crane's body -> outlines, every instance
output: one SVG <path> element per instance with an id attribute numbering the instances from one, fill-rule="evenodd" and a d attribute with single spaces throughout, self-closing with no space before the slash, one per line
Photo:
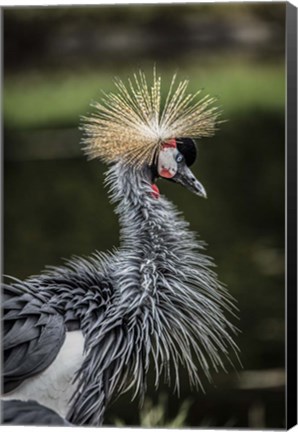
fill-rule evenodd
<path id="1" fill-rule="evenodd" d="M 181 156 L 188 162 L 194 145 L 182 140 L 180 148 L 173 139 L 161 149 L 158 164 L 135 166 L 120 159 L 109 169 L 107 178 L 112 202 L 117 204 L 116 210 L 120 223 L 120 248 L 109 254 L 95 254 L 89 259 L 75 258 L 63 267 L 49 269 L 39 276 L 31 277 L 24 282 L 16 281 L 10 285 L 6 285 L 7 299 L 4 303 L 5 313 L 5 348 L 4 383 L 9 398 L 32 399 L 54 410 L 73 424 L 101 425 L 103 421 L 106 406 L 113 397 L 132 389 L 133 395 L 142 397 L 146 390 L 146 378 L 150 366 L 155 369 L 155 383 L 157 387 L 162 374 L 169 384 L 171 379 L 179 391 L 179 365 L 186 367 L 191 385 L 202 386 L 198 366 L 210 380 L 210 365 L 216 370 L 223 367 L 222 355 L 228 356 L 229 349 L 238 350 L 231 335 L 236 331 L 224 315 L 233 309 L 233 299 L 218 281 L 210 260 L 202 251 L 204 245 L 188 228 L 188 223 L 184 221 L 171 203 L 159 193 L 154 181 L 159 177 L 172 178 L 200 195 L 205 196 L 204 188 L 194 177 Z"/>
<path id="2" fill-rule="evenodd" d="M 15 389 L 3 396 L 3 400 L 38 401 L 41 405 L 51 409 L 58 413 L 62 418 L 66 418 L 70 407 L 69 402 L 77 386 L 72 382 L 75 374 L 82 364 L 84 356 L 84 338 L 81 330 L 71 331 L 66 332 L 64 341 L 55 359 L 45 370 L 38 374 L 34 374 L 24 381 Z"/>

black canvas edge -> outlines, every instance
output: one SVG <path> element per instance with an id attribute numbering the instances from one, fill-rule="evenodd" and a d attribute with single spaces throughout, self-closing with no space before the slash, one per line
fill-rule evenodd
<path id="1" fill-rule="evenodd" d="M 3 70 L 4 66 L 3 59 L 3 45 L 4 41 L 3 18 L 3 7 L 0 7 L 0 86 L 1 90 L 0 101 L 0 114 L 1 112 L 0 121 L 0 286 L 0 304 L 2 301 L 2 292 L 3 258 L 3 215 L 4 211 L 3 202 L 3 171 L 4 165 L 3 150 L 4 146 L 3 139 L 3 89 L 4 85 L 3 80 Z M 2 345 L 2 308 L 1 306 L 0 315 L 0 376 L 0 388 L 2 392 L 2 352 L 3 354 Z M 2 402 L 0 405 L 0 424 L 2 424 Z"/>
<path id="2" fill-rule="evenodd" d="M 289 429 L 297 424 L 297 9 L 294 5 L 287 2 L 286 7 L 286 29 L 287 85 L 286 138 L 286 227 L 286 316 L 286 326 L 287 330 L 286 341 L 286 367 L 287 375 L 286 398 L 286 428 Z"/>

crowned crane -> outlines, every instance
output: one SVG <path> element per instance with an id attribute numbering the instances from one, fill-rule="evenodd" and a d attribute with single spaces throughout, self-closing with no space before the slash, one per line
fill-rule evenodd
<path id="1" fill-rule="evenodd" d="M 233 351 L 237 354 L 238 348 L 234 341 L 235 327 L 226 316 L 234 313 L 235 303 L 228 291 L 221 285 L 212 269 L 212 261 L 203 254 L 204 245 L 189 228 L 171 202 L 161 195 L 156 184 L 156 179 L 167 179 L 182 185 L 199 196 L 206 197 L 205 189 L 188 168 L 194 163 L 197 153 L 194 139 L 213 135 L 220 113 L 211 97 L 200 98 L 198 93 L 188 93 L 188 80 L 177 82 L 174 74 L 165 101 L 161 97 L 161 76 L 154 70 L 151 85 L 142 71 L 137 73 L 126 83 L 119 79 L 115 80 L 116 91 L 104 95 L 101 101 L 93 104 L 94 112 L 88 117 L 83 118 L 84 148 L 89 158 L 99 158 L 110 165 L 107 175 L 107 183 L 120 223 L 120 247 L 112 253 L 95 253 L 89 258 L 73 258 L 65 266 L 48 268 L 41 275 L 30 277 L 24 281 L 14 280 L 4 286 L 4 391 L 7 399 L 34 401 L 54 411 L 73 424 L 98 426 L 103 423 L 105 410 L 110 400 L 130 390 L 134 397 L 142 398 L 145 392 L 148 371 L 151 365 L 155 372 L 155 386 L 159 385 L 161 375 L 179 391 L 179 366 L 186 368 L 191 386 L 202 387 L 202 373 L 211 381 L 211 369 L 218 371 Z"/>

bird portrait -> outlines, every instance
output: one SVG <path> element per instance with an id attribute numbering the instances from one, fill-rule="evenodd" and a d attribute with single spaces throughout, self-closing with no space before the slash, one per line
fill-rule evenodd
<path id="1" fill-rule="evenodd" d="M 108 165 L 105 182 L 110 200 L 120 223 L 120 246 L 109 252 L 96 251 L 88 258 L 73 257 L 64 265 L 46 268 L 42 273 L 23 280 L 8 276 L 3 286 L 3 418 L 9 423 L 16 421 L 17 415 L 27 413 L 31 423 L 40 424 L 45 417 L 51 424 L 100 426 L 104 423 L 106 409 L 113 400 L 127 392 L 142 403 L 147 390 L 149 371 L 153 371 L 156 392 L 162 381 L 179 394 L 181 369 L 186 371 L 190 387 L 202 392 L 206 387 L 205 381 L 212 381 L 212 373 L 223 370 L 239 356 L 236 341 L 237 329 L 234 324 L 237 310 L 234 299 L 215 273 L 213 260 L 206 255 L 204 242 L 189 227 L 188 223 L 170 200 L 159 191 L 159 182 L 169 181 L 185 188 L 185 193 L 194 193 L 194 199 L 207 198 L 207 190 L 190 168 L 198 159 L 198 146 L 214 134 L 222 121 L 221 111 L 216 105 L 216 98 L 201 95 L 201 91 L 190 93 L 188 80 L 180 80 L 176 73 L 169 82 L 165 82 L 154 67 L 152 75 L 148 76 L 140 70 L 127 79 L 115 78 L 115 91 L 103 93 L 100 100 L 92 103 L 91 113 L 82 117 L 81 126 L 83 151 L 89 159 L 98 159 Z"/>

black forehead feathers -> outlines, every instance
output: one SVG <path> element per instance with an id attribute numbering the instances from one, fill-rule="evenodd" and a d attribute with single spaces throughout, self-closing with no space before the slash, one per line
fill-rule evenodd
<path id="1" fill-rule="evenodd" d="M 187 166 L 190 166 L 195 162 L 197 154 L 197 150 L 196 146 L 195 141 L 189 138 L 177 138 L 176 143 L 177 141 L 177 147 L 180 153 L 184 156 Z"/>

